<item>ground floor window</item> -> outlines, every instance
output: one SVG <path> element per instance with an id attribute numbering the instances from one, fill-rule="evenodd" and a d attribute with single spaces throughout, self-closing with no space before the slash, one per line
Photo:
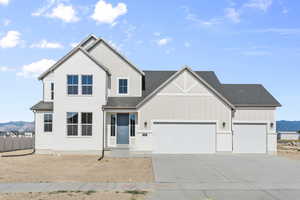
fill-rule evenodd
<path id="1" fill-rule="evenodd" d="M 111 136 L 115 136 L 116 135 L 115 133 L 116 129 L 115 131 L 116 127 L 116 115 L 115 114 L 111 114 Z"/>
<path id="2" fill-rule="evenodd" d="M 67 135 L 70 136 L 78 136 L 78 113 L 76 112 L 67 112 Z"/>
<path id="3" fill-rule="evenodd" d="M 82 135 L 83 136 L 92 136 L 92 113 L 81 113 L 81 125 L 82 131 L 81 129 Z"/>
<path id="4" fill-rule="evenodd" d="M 130 114 L 130 118 L 129 116 L 130 122 L 130 136 L 133 137 L 135 136 L 135 129 L 136 119 L 136 115 L 134 114 Z"/>
<path id="5" fill-rule="evenodd" d="M 44 116 L 44 132 L 52 132 L 53 121 L 53 117 L 52 113 L 45 113 Z"/>

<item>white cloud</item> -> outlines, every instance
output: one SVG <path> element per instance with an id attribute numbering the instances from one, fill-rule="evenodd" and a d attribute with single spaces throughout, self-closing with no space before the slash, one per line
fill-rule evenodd
<path id="1" fill-rule="evenodd" d="M 225 17 L 229 19 L 233 22 L 235 23 L 239 23 L 240 21 L 240 13 L 234 8 L 226 8 L 225 11 Z"/>
<path id="2" fill-rule="evenodd" d="M 162 46 L 166 45 L 171 42 L 172 39 L 170 38 L 163 38 L 156 41 L 156 42 L 158 46 Z"/>
<path id="3" fill-rule="evenodd" d="M 270 28 L 266 29 L 261 29 L 250 31 L 248 32 L 261 33 L 276 33 L 282 35 L 299 35 L 300 33 L 300 28 Z"/>
<path id="4" fill-rule="evenodd" d="M 267 51 L 261 51 L 257 50 L 259 51 L 254 50 L 252 51 L 248 51 L 242 52 L 242 55 L 247 56 L 267 56 L 271 55 L 271 52 Z"/>
<path id="5" fill-rule="evenodd" d="M 7 19 L 4 19 L 3 22 L 3 26 L 9 26 L 7 25 L 11 24 L 11 20 Z"/>
<path id="6" fill-rule="evenodd" d="M 4 66 L 0 66 L 0 72 L 4 72 L 15 71 L 13 70 L 15 69 L 11 68 Z"/>
<path id="7" fill-rule="evenodd" d="M 187 48 L 189 48 L 191 46 L 190 42 L 184 42 L 184 46 Z"/>
<path id="8" fill-rule="evenodd" d="M 45 12 L 57 3 L 57 0 L 47 0 L 47 4 L 44 6 L 40 8 L 34 12 L 33 11 L 32 16 L 41 16 L 45 14 Z"/>
<path id="9" fill-rule="evenodd" d="M 118 3 L 114 8 L 111 3 L 107 3 L 103 0 L 99 0 L 95 6 L 94 12 L 91 17 L 93 19 L 99 23 L 102 23 L 114 25 L 116 23 L 115 20 L 119 17 L 127 13 L 127 5 L 124 3 Z"/>
<path id="10" fill-rule="evenodd" d="M 67 23 L 75 22 L 79 21 L 79 19 L 76 15 L 76 12 L 72 5 L 65 5 L 61 3 L 54 8 L 52 10 L 50 14 L 47 14 L 48 17 L 53 18 L 57 18 L 62 20 Z"/>
<path id="11" fill-rule="evenodd" d="M 70 46 L 73 48 L 74 48 L 80 43 L 76 42 L 72 42 L 71 44 L 70 42 Z"/>
<path id="12" fill-rule="evenodd" d="M 59 43 L 55 42 L 48 42 L 47 40 L 43 40 L 37 43 L 32 44 L 30 47 L 31 48 L 43 48 L 54 49 L 63 48 L 63 45 Z"/>
<path id="13" fill-rule="evenodd" d="M 183 6 L 185 7 L 182 7 L 186 13 L 185 19 L 190 21 L 196 24 L 197 25 L 204 27 L 208 27 L 219 24 L 223 21 L 223 17 L 214 17 L 207 20 L 200 19 L 197 15 L 191 12 L 190 11 L 189 7 Z"/>
<path id="14" fill-rule="evenodd" d="M 0 0 L 0 4 L 4 5 L 8 5 L 10 1 L 11 0 Z"/>
<path id="15" fill-rule="evenodd" d="M 20 45 L 21 40 L 20 39 L 21 34 L 17 31 L 8 31 L 5 36 L 0 39 L 0 48 L 11 48 L 16 47 L 19 43 Z"/>
<path id="16" fill-rule="evenodd" d="M 160 36 L 162 34 L 159 32 L 154 32 L 153 35 L 156 36 Z"/>
<path id="17" fill-rule="evenodd" d="M 287 14 L 289 12 L 287 8 L 283 7 L 285 8 L 282 8 L 282 14 Z"/>
<path id="18" fill-rule="evenodd" d="M 22 71 L 17 73 L 17 76 L 28 77 L 36 77 L 40 75 L 42 73 L 48 69 L 53 65 L 57 62 L 56 61 L 49 59 L 42 59 L 40 60 L 27 65 L 25 65 L 22 67 Z"/>
<path id="19" fill-rule="evenodd" d="M 266 12 L 272 4 L 272 0 L 250 0 L 248 3 L 244 4 L 244 7 L 246 7 L 258 9 L 263 11 Z"/>

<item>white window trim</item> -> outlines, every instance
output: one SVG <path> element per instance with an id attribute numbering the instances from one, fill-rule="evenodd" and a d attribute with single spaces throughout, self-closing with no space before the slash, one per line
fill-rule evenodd
<path id="1" fill-rule="evenodd" d="M 92 138 L 94 133 L 94 119 L 93 120 L 92 123 L 93 124 L 82 124 L 81 121 L 81 114 L 84 113 L 92 113 L 92 119 L 93 117 L 94 118 L 94 113 L 91 111 L 69 111 L 67 112 L 66 113 L 66 125 L 65 136 L 68 138 Z M 73 113 L 71 112 L 78 113 L 78 122 L 77 124 L 78 128 L 78 132 L 77 136 L 73 135 L 68 135 L 68 125 L 73 125 L 68 123 L 67 122 L 67 113 Z M 92 135 L 90 136 L 86 135 L 82 135 L 82 125 L 92 125 Z"/>
<path id="2" fill-rule="evenodd" d="M 94 78 L 93 74 L 80 74 L 80 85 L 79 83 L 80 87 L 80 91 L 79 96 L 93 96 L 94 92 L 94 85 L 93 87 L 94 83 Z M 92 76 L 92 85 L 91 83 L 92 89 L 92 94 L 82 94 L 82 87 L 85 86 L 90 86 L 90 84 L 82 84 L 82 76 Z"/>
<path id="3" fill-rule="evenodd" d="M 80 84 L 81 86 L 80 81 L 80 74 L 67 74 L 66 77 L 66 92 L 67 96 L 79 96 L 81 91 L 80 90 Z M 76 84 L 68 84 L 68 76 L 78 76 L 78 82 L 77 86 L 78 88 L 77 94 L 69 94 L 68 91 L 68 86 L 76 86 Z"/>
<path id="4" fill-rule="evenodd" d="M 117 85 L 116 83 L 117 87 L 116 90 L 117 88 L 117 95 L 120 96 L 129 96 L 129 91 L 130 93 L 129 88 L 130 82 L 128 77 L 117 77 Z M 126 94 L 122 93 L 119 93 L 119 80 L 122 79 L 127 79 L 127 93 Z"/>
<path id="5" fill-rule="evenodd" d="M 53 112 L 46 112 L 44 113 L 43 114 L 43 132 L 47 134 L 52 134 L 53 133 Z M 52 116 L 52 122 L 50 123 L 51 122 L 47 122 L 45 123 L 45 115 L 47 114 L 51 114 Z M 45 131 L 45 124 L 50 124 L 52 124 L 52 131 Z"/>

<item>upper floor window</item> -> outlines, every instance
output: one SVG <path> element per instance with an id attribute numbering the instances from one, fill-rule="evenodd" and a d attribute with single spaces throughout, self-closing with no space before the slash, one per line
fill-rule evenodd
<path id="1" fill-rule="evenodd" d="M 119 78 L 121 79 L 118 79 L 118 93 L 121 94 L 128 94 L 128 79 L 123 78 Z"/>
<path id="2" fill-rule="evenodd" d="M 67 78 L 67 91 L 69 95 L 77 95 L 78 93 L 78 75 L 68 75 Z"/>
<path id="3" fill-rule="evenodd" d="M 91 75 L 83 75 L 81 76 L 82 90 L 82 95 L 92 95 L 93 91 L 93 76 Z"/>
<path id="4" fill-rule="evenodd" d="M 48 113 L 44 114 L 44 132 L 52 132 L 53 116 L 51 113 Z"/>
<path id="5" fill-rule="evenodd" d="M 54 98 L 54 83 L 51 83 L 51 100 L 55 99 Z"/>

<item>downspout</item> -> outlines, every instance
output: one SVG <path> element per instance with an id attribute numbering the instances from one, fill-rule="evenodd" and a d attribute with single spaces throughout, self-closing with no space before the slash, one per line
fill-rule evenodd
<path id="1" fill-rule="evenodd" d="M 235 113 L 235 111 L 236 110 L 232 109 L 231 120 L 231 124 L 232 138 L 232 152 L 233 154 L 234 146 L 234 137 L 233 122 L 233 117 Z"/>
<path id="2" fill-rule="evenodd" d="M 36 136 L 34 136 L 35 138 L 34 137 L 33 151 L 29 153 L 25 154 L 11 155 L 3 155 L 0 157 L 18 157 L 31 155 L 35 154 L 36 151 L 35 146 L 35 142 Z M 34 111 L 33 110 L 34 114 L 34 122 L 36 128 L 36 112 Z"/>
<path id="3" fill-rule="evenodd" d="M 103 127 L 102 142 L 102 155 L 101 155 L 99 159 L 98 157 L 98 161 L 101 161 L 104 157 L 104 148 L 105 144 L 104 146 L 104 140 L 105 126 L 105 112 L 103 108 L 102 107 L 103 115 Z"/>

